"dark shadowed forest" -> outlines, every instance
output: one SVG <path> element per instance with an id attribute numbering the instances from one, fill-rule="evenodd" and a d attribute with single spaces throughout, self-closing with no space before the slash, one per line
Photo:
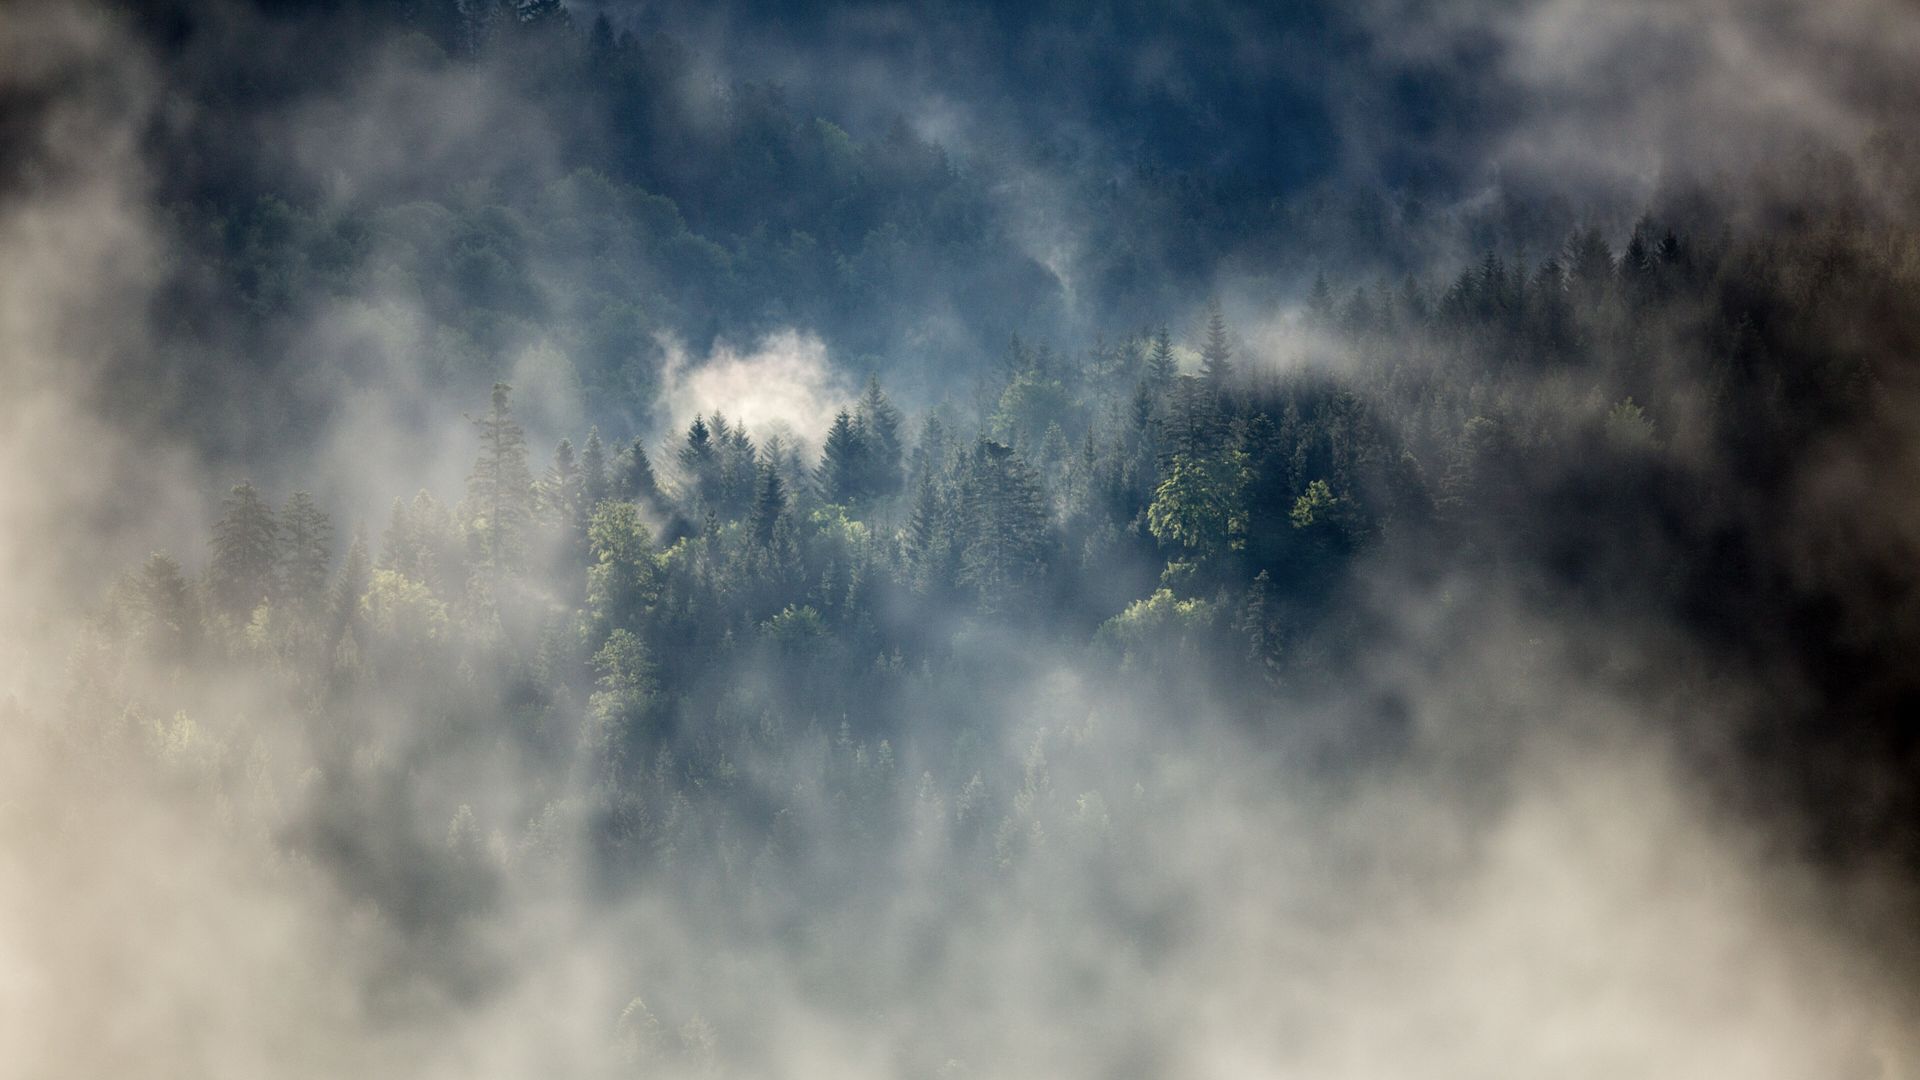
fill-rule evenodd
<path id="1" fill-rule="evenodd" d="M 1697 1077 L 1920 1077 L 1920 505 L 1919 12 L 1903 0 L 1826 7 L 1759 3 L 825 4 L 394 0 L 31 3 L 0 12 L 0 1076 Z"/>

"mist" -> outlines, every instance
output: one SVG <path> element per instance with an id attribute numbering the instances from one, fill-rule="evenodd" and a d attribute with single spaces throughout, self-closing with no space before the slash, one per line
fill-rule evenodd
<path id="1" fill-rule="evenodd" d="M 1917 586 L 1911 489 L 1920 278 L 1912 88 L 1920 19 L 1909 5 L 1466 3 L 1137 8 L 505 2 L 127 4 L 35 0 L 0 12 L 0 1052 L 0 1076 L 1604 1077 L 1920 1076 Z"/>

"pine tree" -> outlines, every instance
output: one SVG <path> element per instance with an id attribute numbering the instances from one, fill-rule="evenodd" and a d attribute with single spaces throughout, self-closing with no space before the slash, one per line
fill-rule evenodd
<path id="1" fill-rule="evenodd" d="M 1282 646 L 1278 606 L 1272 595 L 1271 579 L 1267 571 L 1261 569 L 1248 588 L 1241 610 L 1237 627 L 1246 639 L 1248 665 L 1270 685 L 1278 684 Z"/>
<path id="2" fill-rule="evenodd" d="M 608 500 L 595 510 L 588 532 L 592 561 L 588 576 L 588 604 L 595 626 L 603 631 L 617 627 L 637 627 L 658 592 L 658 568 L 652 554 L 652 537 L 632 503 Z"/>
<path id="3" fill-rule="evenodd" d="M 594 762 L 601 782 L 613 787 L 619 786 L 625 777 L 627 763 L 641 735 L 656 695 L 653 663 L 644 641 L 626 629 L 614 629 L 592 661 L 599 674 L 598 688 L 589 701 L 588 724 L 582 736 L 584 748 Z"/>
<path id="4" fill-rule="evenodd" d="M 1049 516 L 1036 478 L 1014 450 L 1000 443 L 982 439 L 972 457 L 972 482 L 963 511 L 967 542 L 962 554 L 963 581 L 974 589 L 983 610 L 990 612 L 1007 611 L 1019 606 L 1028 586 L 1043 571 Z"/>
<path id="5" fill-rule="evenodd" d="M 1615 262 L 1611 250 L 1602 233 L 1595 227 L 1576 232 L 1567 242 L 1564 257 L 1571 286 L 1581 303 L 1590 307 L 1601 302 L 1609 293 L 1615 276 Z"/>
<path id="6" fill-rule="evenodd" d="M 912 455 L 911 470 L 916 489 L 922 479 L 945 471 L 948 463 L 949 449 L 946 426 L 937 413 L 927 417 Z"/>
<path id="7" fill-rule="evenodd" d="M 272 511 L 249 481 L 232 488 L 223 502 L 222 516 L 214 528 L 211 573 L 213 590 L 222 610 L 242 620 L 271 592 L 278 553 L 278 527 Z"/>
<path id="8" fill-rule="evenodd" d="M 941 561 L 940 554 L 950 537 L 946 524 L 946 507 L 930 475 L 923 473 L 919 479 L 907 526 L 908 558 L 918 585 L 924 590 L 930 591 L 950 583 L 939 580 L 936 570 Z"/>
<path id="9" fill-rule="evenodd" d="M 532 520 L 533 482 L 528 463 L 524 432 L 511 416 L 510 387 L 505 383 L 494 384 L 490 412 L 474 422 L 481 435 L 481 451 L 468 481 L 471 527 L 483 563 L 494 575 L 520 566 L 525 552 L 525 533 Z"/>
<path id="10" fill-rule="evenodd" d="M 282 593 L 294 604 L 303 608 L 319 604 L 326 590 L 331 558 L 332 526 L 326 514 L 319 509 L 308 492 L 295 491 L 278 518 L 280 547 L 279 567 Z"/>
<path id="11" fill-rule="evenodd" d="M 619 497 L 640 503 L 654 510 L 660 509 L 660 492 L 657 479 L 641 439 L 636 438 L 622 457 L 615 491 Z"/>
<path id="12" fill-rule="evenodd" d="M 396 498 L 392 505 L 390 525 L 382 534 L 378 567 L 425 585 L 438 596 L 446 599 L 463 581 L 463 545 L 451 513 L 425 489 L 416 493 L 410 504 Z"/>
<path id="13" fill-rule="evenodd" d="M 1233 372 L 1230 342 L 1223 314 L 1217 300 L 1210 300 L 1208 304 L 1208 321 L 1202 351 L 1202 377 L 1213 390 L 1220 391 L 1230 382 Z"/>
<path id="14" fill-rule="evenodd" d="M 1153 389 L 1162 389 L 1170 385 L 1178 373 L 1178 364 L 1173 351 L 1167 326 L 1162 325 L 1155 333 L 1147 362 L 1147 382 Z"/>
<path id="15" fill-rule="evenodd" d="M 865 456 L 863 441 L 849 414 L 843 410 L 837 414 L 824 443 L 822 457 L 816 476 L 822 499 L 830 503 L 851 507 L 861 498 Z"/>
<path id="16" fill-rule="evenodd" d="M 1222 426 L 1218 399 L 1201 377 L 1182 376 L 1174 383 L 1172 404 L 1166 425 L 1166 449 L 1168 453 L 1197 460 L 1210 454 L 1221 442 Z"/>
<path id="17" fill-rule="evenodd" d="M 154 553 L 143 566 L 136 582 L 135 593 L 144 624 L 142 630 L 151 654 L 161 661 L 189 661 L 197 650 L 201 634 L 200 618 L 191 585 L 177 561 L 163 553 Z"/>
<path id="18" fill-rule="evenodd" d="M 689 426 L 684 444 L 677 453 L 683 480 L 689 487 L 688 493 L 694 501 L 710 511 L 718 494 L 720 469 L 713 431 L 703 417 L 696 416 Z M 715 417 L 723 423 L 724 417 Z"/>
<path id="19" fill-rule="evenodd" d="M 880 498 L 899 492 L 903 483 L 901 471 L 903 452 L 901 434 L 902 416 L 883 392 L 877 378 L 870 376 L 864 393 L 856 408 L 855 418 L 866 450 L 863 483 L 864 492 Z"/>
<path id="20" fill-rule="evenodd" d="M 600 501 L 608 497 L 610 479 L 605 448 L 596 426 L 590 428 L 581 456 L 583 510 L 588 515 Z"/>
<path id="21" fill-rule="evenodd" d="M 556 448 L 553 461 L 539 485 L 538 493 L 542 509 L 551 526 L 559 530 L 571 530 L 584 527 L 583 476 L 570 440 L 563 438 Z"/>
<path id="22" fill-rule="evenodd" d="M 717 411 L 713 417 L 714 442 L 718 464 L 718 475 L 715 485 L 714 506 L 726 520 L 734 520 L 750 512 L 756 495 L 759 460 L 754 444 L 744 425 L 729 426 Z"/>
<path id="23" fill-rule="evenodd" d="M 785 488 L 775 461 L 767 460 L 759 467 L 759 481 L 755 501 L 753 520 L 754 535 L 764 545 L 771 545 L 776 528 L 787 507 Z"/>

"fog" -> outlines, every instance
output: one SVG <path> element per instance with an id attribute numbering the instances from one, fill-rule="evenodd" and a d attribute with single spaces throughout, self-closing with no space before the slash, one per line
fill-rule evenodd
<path id="1" fill-rule="evenodd" d="M 1278 18 L 1224 4 L 1145 26 L 1118 5 L 1085 23 L 993 9 L 574 6 L 573 20 L 472 21 L 479 5 L 139 7 L 39 0 L 0 11 L 0 1045 L 0 1076 L 1696 1077 L 1920 1076 L 1911 737 L 1914 517 L 1915 196 L 1904 72 L 1920 33 L 1909 5 L 1376 3 Z M 1437 121 L 1399 100 L 1415 71 L 1441 95 Z M 1606 253 L 1600 284 L 1566 233 L 1588 225 Z M 1323 209 L 1341 186 L 1388 217 Z M 1063 76 L 1057 101 L 1022 80 L 1051 63 Z M 1223 74 L 1196 64 L 1243 30 Z"/>

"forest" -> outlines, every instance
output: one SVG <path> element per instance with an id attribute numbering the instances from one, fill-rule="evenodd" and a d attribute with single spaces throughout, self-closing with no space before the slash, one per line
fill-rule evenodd
<path id="1" fill-rule="evenodd" d="M 1073 13 L 964 5 L 966 100 L 993 102 L 1051 63 L 1074 81 L 1040 112 L 982 112 L 997 138 L 890 114 L 859 81 L 897 61 L 933 80 L 944 31 L 903 10 L 735 4 L 719 25 L 675 6 L 453 0 L 38 5 L 0 36 L 0 57 L 54 54 L 0 80 L 1 419 L 1 566 L 18 586 L 0 618 L 0 1008 L 0 1075 L 529 1076 L 1914 1075 L 1920 798 L 1915 366 L 1920 350 L 1920 146 L 1898 96 L 1861 74 L 1852 143 L 1753 128 L 1798 153 L 1601 192 L 1514 167 L 1497 199 L 1466 195 L 1438 143 L 1507 120 L 1457 58 L 1406 71 L 1437 103 L 1378 137 L 1399 147 L 1372 184 L 1339 175 L 1361 138 L 1297 76 L 1215 63 L 1223 21 L 1288 57 L 1318 41 L 1373 79 L 1380 25 L 1350 11 L 1104 8 L 1083 52 L 998 55 L 994 43 L 1051 40 Z M 1101 43 L 1156 35 L 1189 78 L 1159 98 L 1124 86 Z M 1745 9 L 1723 18 L 1780 55 L 1783 27 Z M 831 84 L 843 42 L 864 42 L 872 69 Z M 1862 34 L 1846 44 L 1896 67 L 1902 52 Z"/>

